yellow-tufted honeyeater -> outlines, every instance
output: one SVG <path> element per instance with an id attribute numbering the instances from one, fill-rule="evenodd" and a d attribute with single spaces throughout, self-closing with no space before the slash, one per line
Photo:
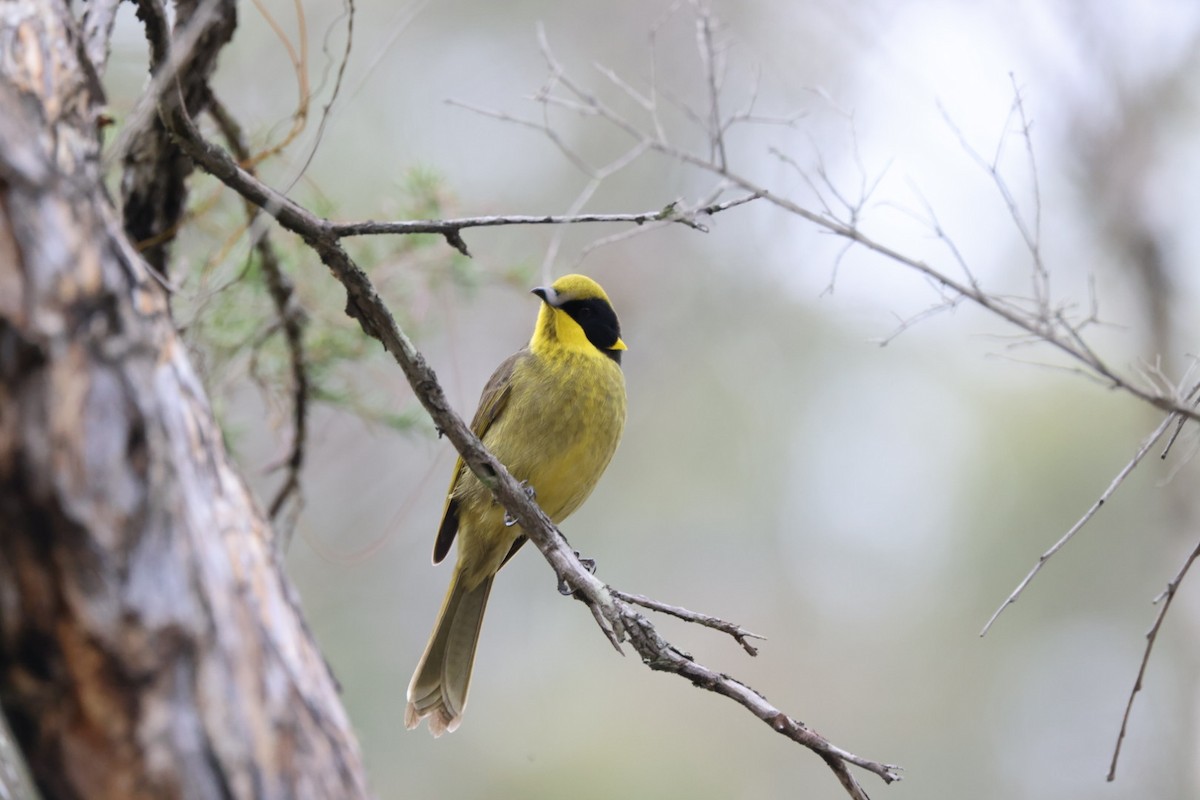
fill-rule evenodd
<path id="1" fill-rule="evenodd" d="M 626 420 L 626 393 L 620 358 L 626 347 L 621 338 L 618 319 L 605 292 L 596 282 L 582 275 L 568 275 L 532 292 L 543 300 L 529 345 L 503 362 L 487 382 L 471 426 L 474 432 L 507 469 L 533 492 L 537 503 L 557 525 L 587 499 L 613 456 Z M 443 560 L 457 534 L 459 557 L 433 633 L 408 687 L 405 726 L 412 730 L 427 716 L 433 736 L 455 730 L 461 722 L 484 611 L 495 574 L 526 540 L 521 527 L 512 524 L 490 491 L 458 459 L 433 551 L 434 564 Z"/>

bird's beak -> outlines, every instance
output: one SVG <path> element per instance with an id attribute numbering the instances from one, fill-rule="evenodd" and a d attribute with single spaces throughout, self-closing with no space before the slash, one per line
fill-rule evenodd
<path id="1" fill-rule="evenodd" d="M 531 290 L 531 293 L 537 296 L 549 305 L 553 307 L 557 307 L 558 303 L 557 293 L 553 287 L 537 287 Z"/>
<path id="2" fill-rule="evenodd" d="M 627 346 L 625 344 L 622 339 L 618 338 L 614 345 L 607 349 L 614 351 L 623 351 L 627 350 Z"/>

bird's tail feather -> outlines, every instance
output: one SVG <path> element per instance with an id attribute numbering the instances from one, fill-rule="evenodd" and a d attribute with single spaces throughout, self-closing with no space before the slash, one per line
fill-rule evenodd
<path id="1" fill-rule="evenodd" d="M 460 573 L 456 570 L 432 635 L 408 687 L 405 726 L 409 729 L 415 728 L 423 718 L 429 717 L 429 729 L 435 738 L 458 727 L 466 703 L 473 663 L 483 617 L 493 578 L 489 576 L 474 588 L 466 589 Z"/>

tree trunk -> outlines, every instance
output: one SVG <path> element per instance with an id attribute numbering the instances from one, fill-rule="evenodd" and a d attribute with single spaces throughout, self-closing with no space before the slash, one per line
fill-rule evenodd
<path id="1" fill-rule="evenodd" d="M 203 390 L 170 319 L 167 291 L 126 239 L 102 185 L 97 121 L 103 100 L 63 0 L 4 2 L 0 16 L 0 702 L 45 798 L 365 797 L 366 793 L 359 753 L 331 676 L 299 613 L 294 591 L 272 557 L 271 530 L 227 455 Z"/>
<path id="2" fill-rule="evenodd" d="M 38 795 L 32 783 L 23 755 L 16 746 L 4 715 L 0 712 L 0 797 L 4 800 L 38 800 Z"/>

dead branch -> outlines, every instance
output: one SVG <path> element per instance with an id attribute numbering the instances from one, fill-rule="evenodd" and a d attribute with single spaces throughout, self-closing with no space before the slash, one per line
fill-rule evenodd
<path id="1" fill-rule="evenodd" d="M 1184 390 L 1189 378 L 1172 381 L 1155 366 L 1117 370 L 1092 348 L 1083 331 L 1099 321 L 1095 295 L 1090 286 L 1090 314 L 1079 316 L 1070 303 L 1054 303 L 1041 244 L 1042 202 L 1029 118 L 1020 86 L 1011 75 L 1014 98 L 1003 134 L 990 161 L 979 154 L 946 116 L 966 152 L 992 179 L 1031 259 L 1031 298 L 1011 298 L 987 291 L 976 278 L 964 257 L 925 202 L 929 223 L 964 277 L 956 278 L 941 267 L 907 255 L 865 234 L 859 226 L 864 202 L 849 202 L 818 164 L 819 187 L 791 157 L 777 151 L 772 152 L 804 177 L 823 209 L 816 212 L 791 199 L 772 193 L 763 185 L 740 173 L 731 163 L 724 135 L 737 118 L 721 114 L 719 69 L 724 51 L 713 35 L 712 15 L 705 3 L 690 2 L 696 20 L 698 55 L 707 95 L 706 114 L 684 106 L 685 114 L 706 136 L 707 152 L 690 150 L 673 143 L 661 122 L 655 100 L 665 91 L 657 85 L 652 54 L 650 90 L 638 91 L 614 70 L 600 66 L 601 75 L 645 113 L 644 121 L 624 116 L 568 73 L 557 59 L 540 27 L 537 38 L 555 94 L 544 90 L 533 98 L 543 106 L 543 122 L 519 118 L 504 112 L 489 112 L 490 116 L 539 130 L 552 140 L 557 137 L 544 110 L 551 106 L 608 124 L 638 146 L 717 177 L 847 241 L 833 268 L 851 245 L 860 246 L 926 278 L 942 296 L 943 302 L 900 324 L 898 334 L 918 320 L 966 300 L 1019 330 L 1029 343 L 1043 343 L 1067 357 L 1070 370 L 1167 412 L 1164 420 L 1083 517 L 1045 553 L 982 629 L 984 635 L 1003 610 L 1013 603 L 1050 557 L 1060 550 L 1094 516 L 1174 422 L 1173 442 L 1185 423 L 1200 420 L 1193 398 L 1197 389 Z M 1032 214 L 1026 216 L 999 168 L 1010 126 L 1016 126 L 1033 180 Z M 1194 554 L 1168 589 L 1167 600 L 1152 633 L 1129 706 L 1140 685 L 1156 632 L 1176 589 L 1194 558 Z M 828 197 L 845 209 L 838 212 Z M 1120 733 L 1123 738 L 1129 708 Z"/>
<path id="2" fill-rule="evenodd" d="M 613 595 L 624 602 L 640 606 L 728 634 L 751 656 L 757 656 L 758 650 L 746 640 L 753 638 L 765 641 L 766 637 L 749 631 L 733 623 L 711 616 L 654 600 L 643 595 L 624 592 L 609 586 L 609 590 Z"/>
<path id="3" fill-rule="evenodd" d="M 1175 576 L 1168 584 L 1166 589 L 1159 597 L 1155 598 L 1155 603 L 1161 603 L 1158 613 L 1153 624 L 1146 635 L 1146 645 L 1135 682 L 1127 701 L 1106 780 L 1112 782 L 1115 778 L 1117 765 L 1135 698 L 1143 687 L 1143 682 L 1153 648 L 1162 625 L 1173 600 L 1185 576 L 1200 555 L 1200 544 L 1191 553 Z"/>
<path id="4" fill-rule="evenodd" d="M 486 484 L 550 563 L 559 579 L 586 600 L 614 643 L 628 639 L 651 669 L 673 672 L 703 688 L 734 700 L 781 734 L 814 751 L 828 763 L 852 797 L 865 800 L 866 795 L 844 764 L 854 764 L 890 783 L 900 777 L 896 766 L 863 758 L 834 745 L 802 723 L 786 715 L 744 684 L 695 662 L 658 635 L 653 625 L 586 570 L 555 526 L 451 408 L 431 368 L 397 324 L 370 281 L 339 244 L 343 236 L 383 231 L 374 223 L 333 223 L 323 220 L 266 185 L 240 167 L 229 154 L 204 138 L 180 103 L 163 106 L 163 119 L 179 144 L 198 165 L 275 218 L 283 227 L 300 235 L 347 290 L 347 314 L 358 321 L 364 332 L 380 341 L 401 368 L 417 396 L 441 432 L 448 438 L 470 469 Z M 448 222 L 392 223 L 386 232 L 435 232 L 452 239 L 467 223 L 452 220 Z M 611 221 L 648 221 L 674 217 L 679 213 L 673 204 L 659 212 L 636 215 L 583 215 L 556 222 Z M 479 218 L 477 224 L 521 224 L 517 218 Z M 533 217 L 528 223 L 552 224 L 553 217 Z"/>
<path id="5" fill-rule="evenodd" d="M 923 276 L 947 292 L 956 294 L 1067 356 L 1103 382 L 1165 412 L 1178 414 L 1189 420 L 1200 421 L 1200 413 L 1175 391 L 1149 386 L 1116 370 L 1085 344 L 1078 327 L 1067 322 L 1064 316 L 1036 298 L 1028 305 L 990 293 L 974 283 L 968 271 L 967 279 L 957 279 L 938 267 L 905 254 L 863 233 L 853 208 L 847 216 L 839 216 L 826 205 L 825 213 L 818 213 L 789 198 L 771 192 L 767 187 L 735 170 L 732 165 L 711 153 L 699 154 L 672 143 L 652 107 L 647 113 L 650 118 L 644 126 L 622 115 L 569 74 L 556 57 L 544 33 L 539 28 L 539 45 L 554 87 L 562 87 L 566 95 L 540 91 L 533 99 L 543 105 L 565 109 L 584 117 L 596 118 L 627 136 L 633 142 L 673 160 L 711 174 L 806 221 Z M 1040 199 L 1033 226 L 1028 226 L 1018 212 L 1017 221 L 1035 259 L 1035 281 L 1041 286 L 1043 267 L 1036 237 L 1040 230 Z M 547 121 L 529 120 L 506 113 L 472 109 L 487 116 L 531 128 L 554 140 L 558 135 Z M 1026 137 L 1029 127 L 1019 95 L 1013 110 Z M 710 142 L 716 142 L 726 121 L 704 128 Z M 700 52 L 701 64 L 711 63 L 717 54 Z M 629 98 L 645 107 L 646 98 L 631 92 Z M 707 115 L 695 114 L 698 125 Z M 610 80 L 617 88 L 628 83 Z M 702 47 L 708 37 L 698 37 Z"/>
<path id="6" fill-rule="evenodd" d="M 651 222 L 672 222 L 681 224 L 701 232 L 708 232 L 708 227 L 697 219 L 700 214 L 710 215 L 758 198 L 763 195 L 752 193 L 739 199 L 719 204 L 708 204 L 698 208 L 681 207 L 676 200 L 659 209 L 637 213 L 599 213 L 564 215 L 494 215 L 435 220 L 426 220 L 335 222 L 322 221 L 330 234 L 338 238 L 366 235 L 395 234 L 399 235 L 426 234 L 455 235 L 468 228 L 482 227 L 544 225 L 565 225 L 587 223 L 630 223 L 640 225 Z"/>
<path id="7" fill-rule="evenodd" d="M 271 240 L 268 229 L 253 226 L 259 212 L 258 207 L 246 201 L 246 213 L 252 232 L 253 245 L 261 263 L 269 294 L 275 307 L 278 326 L 282 330 L 289 355 L 292 387 L 292 435 L 288 454 L 283 463 L 286 468 L 284 480 L 268 506 L 268 516 L 275 521 L 288 499 L 299 491 L 306 446 L 310 383 L 303 338 L 307 317 L 297 301 L 293 284 L 284 272 L 278 252 Z M 235 157 L 253 174 L 250 149 L 239 125 L 225 106 L 211 92 L 208 101 L 208 112 L 212 116 Z M 286 536 L 277 536 L 277 549 L 283 552 L 287 548 Z"/>
<path id="8" fill-rule="evenodd" d="M 1100 496 L 1084 514 L 1054 545 L 1041 555 L 1035 565 L 995 612 L 984 626 L 979 635 L 984 637 L 1002 612 L 1016 601 L 1024 590 L 1049 559 L 1065 546 L 1093 517 L 1110 498 L 1177 418 L 1175 413 L 1167 415 L 1157 427 L 1143 442 L 1133 457 L 1119 472 Z"/>

